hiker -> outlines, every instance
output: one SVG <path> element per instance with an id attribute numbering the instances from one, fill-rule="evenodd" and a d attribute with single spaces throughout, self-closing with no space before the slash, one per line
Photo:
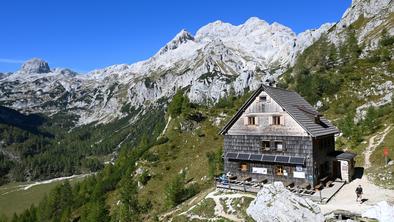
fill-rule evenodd
<path id="1" fill-rule="evenodd" d="M 363 188 L 361 187 L 361 183 L 356 189 L 355 191 L 357 196 L 356 201 L 357 203 L 358 201 L 359 198 L 361 202 L 362 200 Z"/>

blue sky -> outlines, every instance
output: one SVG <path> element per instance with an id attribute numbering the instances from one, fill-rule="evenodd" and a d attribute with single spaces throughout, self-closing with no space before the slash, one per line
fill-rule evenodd
<path id="1" fill-rule="evenodd" d="M 321 23 L 338 21 L 352 0 L 336 0 L 332 1 L 324 0 L 273 0 L 269 1 L 257 0 L 243 0 L 235 1 L 229 0 L 217 1 L 211 0 L 177 1 L 173 0 L 163 1 L 142 0 L 138 1 L 126 0 L 13 0 L 1 0 L 0 5 L 0 71 L 14 71 L 19 69 L 22 61 L 34 57 L 42 58 L 48 61 L 51 67 L 66 67 L 80 72 L 84 72 L 118 63 L 133 63 L 150 57 L 184 28 L 194 34 L 202 26 L 210 22 L 220 20 L 237 25 L 246 21 L 249 17 L 256 16 L 271 23 L 276 21 L 291 28 L 298 33 L 308 29 L 320 27 Z"/>

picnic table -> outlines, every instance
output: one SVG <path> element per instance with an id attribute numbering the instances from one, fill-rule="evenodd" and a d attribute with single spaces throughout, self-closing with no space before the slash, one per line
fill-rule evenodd
<path id="1" fill-rule="evenodd" d="M 252 178 L 248 176 L 243 177 L 239 178 L 242 180 L 240 181 L 248 181 L 248 182 L 252 180 Z"/>
<path id="2" fill-rule="evenodd" d="M 283 185 L 286 187 L 293 187 L 294 186 L 294 182 L 290 181 L 287 182 Z"/>
<path id="3" fill-rule="evenodd" d="M 231 180 L 236 180 L 237 178 L 238 177 L 234 175 L 232 176 L 228 176 L 228 179 Z"/>

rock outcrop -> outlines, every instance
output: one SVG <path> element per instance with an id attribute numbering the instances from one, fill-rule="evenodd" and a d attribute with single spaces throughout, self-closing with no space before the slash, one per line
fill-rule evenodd
<path id="1" fill-rule="evenodd" d="M 252 202 L 247 210 L 247 214 L 253 218 L 256 222 L 270 222 L 274 221 L 287 222 L 323 222 L 325 219 L 318 205 L 310 200 L 298 196 L 287 190 L 281 182 L 276 182 L 276 183 L 264 186 L 257 195 L 256 199 Z"/>
<path id="2" fill-rule="evenodd" d="M 47 62 L 41 59 L 37 58 L 33 58 L 25 62 L 22 66 L 20 71 L 24 73 L 30 74 L 31 73 L 40 73 L 38 74 L 44 73 L 48 73 L 51 71 Z"/>

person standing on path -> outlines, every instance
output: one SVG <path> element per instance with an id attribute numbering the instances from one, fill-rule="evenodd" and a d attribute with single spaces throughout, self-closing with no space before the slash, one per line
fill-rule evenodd
<path id="1" fill-rule="evenodd" d="M 361 183 L 356 189 L 355 191 L 357 196 L 356 201 L 357 203 L 358 201 L 359 198 L 361 202 L 362 200 L 363 188 L 361 187 Z"/>

